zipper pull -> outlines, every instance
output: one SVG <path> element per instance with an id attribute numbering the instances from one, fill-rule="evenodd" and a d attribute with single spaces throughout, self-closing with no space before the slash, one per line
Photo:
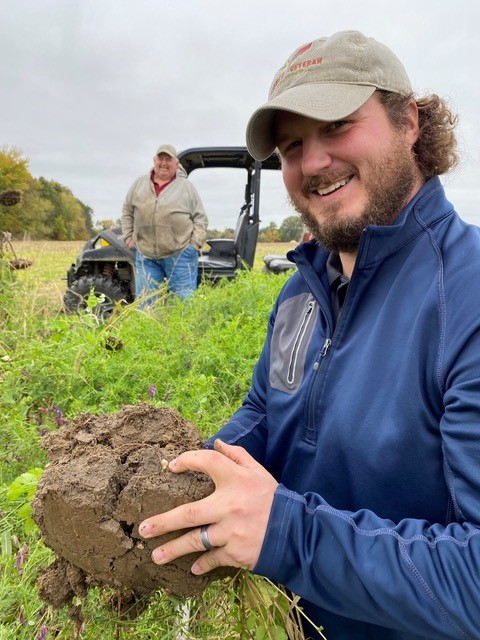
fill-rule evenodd
<path id="1" fill-rule="evenodd" d="M 329 338 L 327 338 L 324 344 L 320 355 L 321 355 L 322 358 L 325 357 L 329 350 L 331 345 L 331 339 Z"/>

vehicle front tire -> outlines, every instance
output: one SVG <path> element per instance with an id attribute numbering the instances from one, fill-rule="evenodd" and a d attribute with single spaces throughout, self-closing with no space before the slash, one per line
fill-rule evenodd
<path id="1" fill-rule="evenodd" d="M 112 279 L 104 276 L 96 275 L 98 276 L 84 276 L 74 281 L 66 292 L 63 301 L 64 307 L 67 312 L 76 312 L 87 309 L 87 301 L 91 293 L 98 299 L 97 305 L 92 307 L 92 311 L 97 317 L 106 318 L 111 315 L 117 302 L 127 304 L 127 293 L 118 281 Z"/>

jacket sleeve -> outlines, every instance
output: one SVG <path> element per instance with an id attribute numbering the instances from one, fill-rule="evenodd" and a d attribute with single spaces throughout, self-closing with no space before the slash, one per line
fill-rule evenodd
<path id="1" fill-rule="evenodd" d="M 121 225 L 123 237 L 126 244 L 133 238 L 134 220 L 134 216 L 133 197 L 137 183 L 136 181 L 129 190 L 127 194 L 122 208 Z"/>
<path id="2" fill-rule="evenodd" d="M 190 242 L 199 252 L 204 244 L 206 238 L 208 223 L 208 218 L 202 202 L 198 193 L 194 186 L 190 183 L 188 183 L 190 192 L 191 206 L 191 217 L 193 224 L 193 228 Z"/>
<path id="3" fill-rule="evenodd" d="M 452 510 L 445 514 L 447 525 L 414 518 L 393 522 L 365 509 L 354 512 L 336 509 L 316 493 L 297 494 L 281 484 L 276 492 L 265 539 L 255 572 L 270 578 L 317 605 L 339 615 L 369 622 L 434 640 L 447 639 L 480 639 L 480 407 L 480 379 L 478 361 L 480 349 L 480 331 L 477 331 L 448 370 L 447 387 L 444 391 L 444 413 L 439 426 L 444 453 L 444 476 L 451 496 Z"/>

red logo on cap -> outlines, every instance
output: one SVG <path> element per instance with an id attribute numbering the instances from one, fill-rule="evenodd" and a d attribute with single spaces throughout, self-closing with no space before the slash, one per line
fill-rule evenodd
<path id="1" fill-rule="evenodd" d="M 304 53 L 310 49 L 313 43 L 314 42 L 311 42 L 307 44 L 298 49 L 292 57 L 290 61 L 291 62 Z"/>

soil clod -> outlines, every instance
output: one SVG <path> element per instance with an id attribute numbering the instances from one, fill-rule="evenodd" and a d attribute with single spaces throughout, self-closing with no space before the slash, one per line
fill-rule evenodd
<path id="1" fill-rule="evenodd" d="M 225 568 L 215 570 L 204 576 L 192 575 L 190 568 L 199 552 L 185 556 L 168 565 L 158 566 L 151 559 L 152 550 L 169 539 L 179 536 L 179 532 L 148 540 L 141 539 L 137 527 L 145 518 L 168 510 L 187 502 L 197 501 L 211 494 L 215 488 L 211 479 L 203 474 L 191 472 L 176 475 L 168 470 L 167 462 L 185 450 L 202 448 L 202 440 L 196 427 L 170 408 L 142 404 L 134 406 L 126 406 L 114 414 L 82 415 L 71 424 L 45 436 L 43 442 L 50 463 L 43 473 L 33 505 L 34 516 L 46 544 L 54 550 L 57 559 L 39 580 L 40 595 L 47 603 L 57 608 L 70 604 L 75 595 L 84 596 L 88 587 L 100 585 L 129 590 L 142 597 L 158 589 L 180 596 L 200 594 L 211 581 L 233 574 L 233 570 Z"/>

